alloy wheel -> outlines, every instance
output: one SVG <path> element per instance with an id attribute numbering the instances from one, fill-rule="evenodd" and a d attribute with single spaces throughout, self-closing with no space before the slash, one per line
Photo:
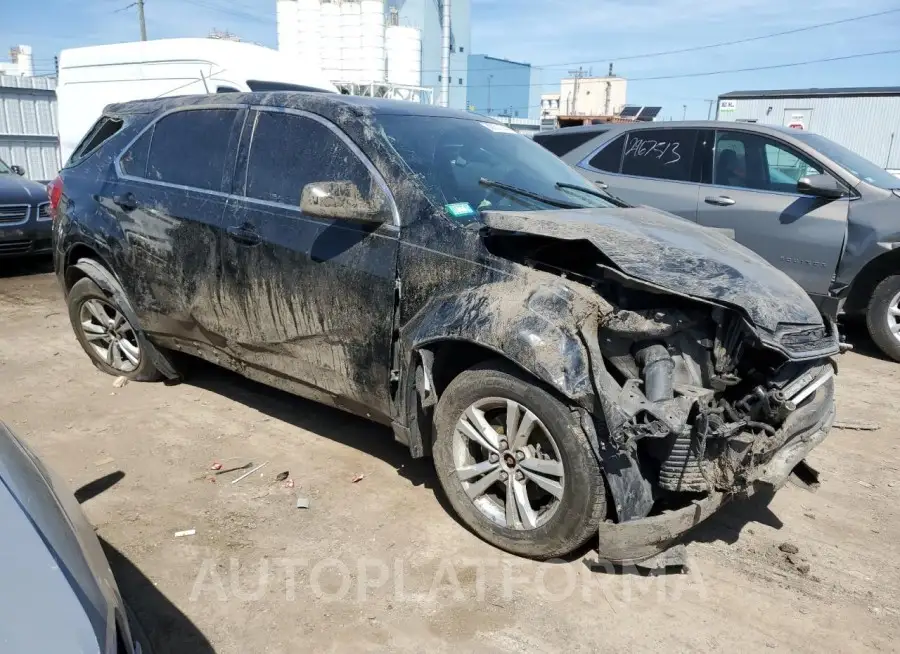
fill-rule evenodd
<path id="1" fill-rule="evenodd" d="M 80 328 L 85 339 L 98 358 L 114 369 L 126 373 L 132 372 L 139 367 L 141 356 L 141 351 L 135 330 L 120 311 L 103 300 L 91 298 L 82 304 L 79 314 Z"/>
<path id="2" fill-rule="evenodd" d="M 479 400 L 468 407 L 456 423 L 452 446 L 455 471 L 468 497 L 483 515 L 498 525 L 517 530 L 535 529 L 548 521 L 558 508 L 565 490 L 564 467 L 554 437 L 536 415 L 520 403 L 509 399 L 492 397 Z"/>
<path id="3" fill-rule="evenodd" d="M 895 339 L 900 340 L 900 293 L 897 293 L 890 301 L 888 305 L 887 317 L 886 317 L 889 330 Z"/>

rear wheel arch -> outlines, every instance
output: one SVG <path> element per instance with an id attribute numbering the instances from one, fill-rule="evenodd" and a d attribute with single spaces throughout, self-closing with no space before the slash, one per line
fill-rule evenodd
<path id="1" fill-rule="evenodd" d="M 112 274 L 112 268 L 96 250 L 90 246 L 82 243 L 78 243 L 70 247 L 66 253 L 64 261 L 64 273 L 65 289 L 67 294 L 75 284 L 81 279 L 89 276 L 85 271 L 75 265 L 82 259 L 90 259 L 94 261 L 103 268 Z"/>

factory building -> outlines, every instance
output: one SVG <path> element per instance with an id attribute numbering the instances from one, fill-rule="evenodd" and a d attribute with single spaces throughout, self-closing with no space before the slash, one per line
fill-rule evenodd
<path id="1" fill-rule="evenodd" d="M 468 57 L 468 93 L 467 97 L 468 109 L 485 115 L 530 118 L 538 118 L 540 114 L 539 82 L 537 79 L 539 71 L 528 64 L 488 56 L 481 54 L 473 54 Z"/>
<path id="2" fill-rule="evenodd" d="M 760 123 L 811 131 L 826 137 L 846 147 L 860 155 L 890 170 L 900 169 L 900 104 L 900 87 L 867 87 L 863 88 L 826 88 L 729 92 L 718 97 L 717 120 Z"/>

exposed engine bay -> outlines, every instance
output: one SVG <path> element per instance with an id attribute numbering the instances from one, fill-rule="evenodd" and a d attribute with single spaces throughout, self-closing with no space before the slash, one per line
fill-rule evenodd
<path id="1" fill-rule="evenodd" d="M 608 439 L 615 449 L 635 458 L 657 497 L 669 493 L 736 493 L 746 490 L 758 477 L 761 466 L 793 438 L 818 425 L 833 399 L 834 362 L 820 351 L 837 349 L 835 326 L 781 326 L 778 333 L 765 339 L 739 308 L 661 289 L 627 277 L 587 241 L 562 241 L 541 236 L 494 231 L 485 237 L 488 248 L 504 257 L 593 289 L 596 293 L 596 321 L 587 318 L 581 328 L 591 360 L 593 381 Z"/>

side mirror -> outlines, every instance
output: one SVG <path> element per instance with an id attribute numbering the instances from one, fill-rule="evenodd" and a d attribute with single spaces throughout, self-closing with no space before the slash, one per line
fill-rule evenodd
<path id="1" fill-rule="evenodd" d="M 25 175 L 25 171 L 23 167 L 18 165 L 11 165 L 10 168 L 12 172 L 20 176 L 24 176 Z"/>
<path id="2" fill-rule="evenodd" d="M 336 219 L 341 219 L 355 222 L 380 224 L 386 221 L 387 214 L 386 207 L 380 196 L 376 199 L 365 198 L 356 183 L 349 181 L 328 181 L 308 183 L 301 191 L 300 208 L 303 213 L 313 216 Z"/>
<path id="3" fill-rule="evenodd" d="M 797 191 L 802 194 L 815 196 L 820 198 L 835 199 L 842 197 L 844 193 L 844 189 L 833 177 L 823 174 L 817 174 L 800 178 L 797 183 Z"/>

